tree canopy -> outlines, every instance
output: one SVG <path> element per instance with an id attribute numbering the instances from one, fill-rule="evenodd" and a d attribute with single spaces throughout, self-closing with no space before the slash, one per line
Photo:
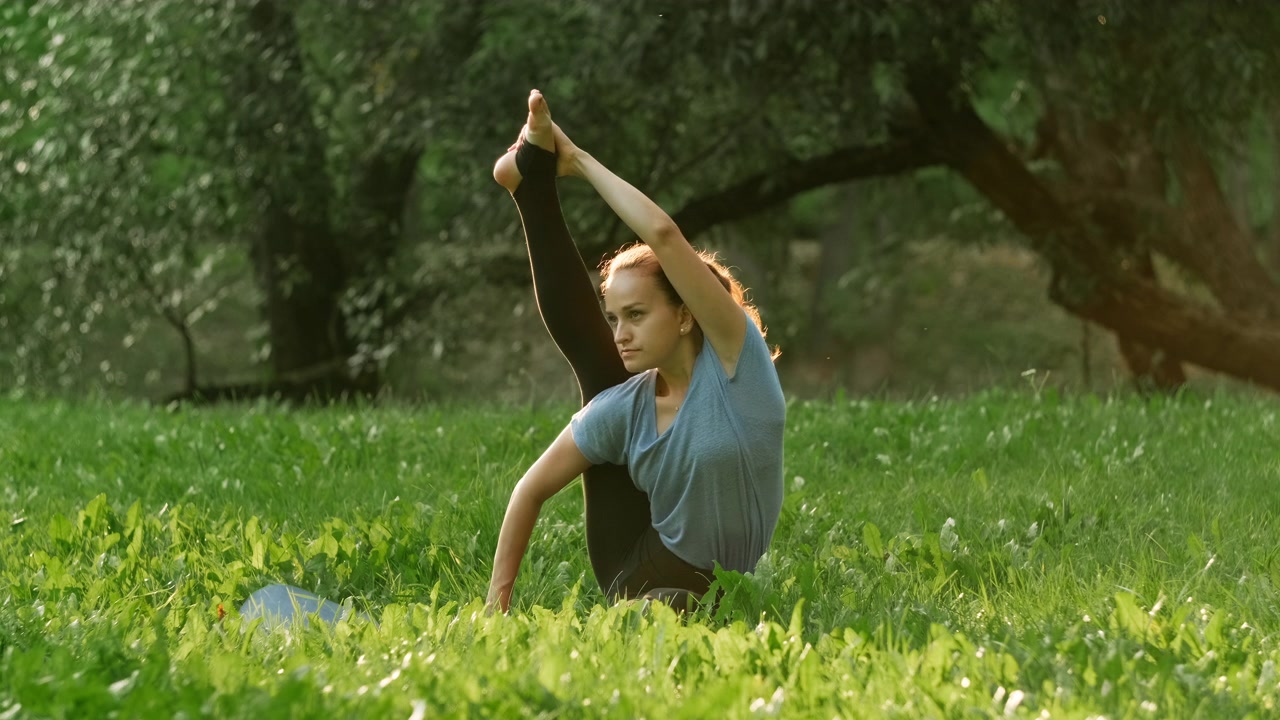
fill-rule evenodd
<path id="1" fill-rule="evenodd" d="M 1050 297 L 1065 310 L 1114 333 L 1140 383 L 1179 386 L 1188 363 L 1280 390 L 1280 223 L 1276 211 L 1280 157 L 1280 18 L 1258 2 L 1108 2 L 736 0 L 722 3 L 565 1 L 158 0 L 138 1 L 14 0 L 0 8 L 3 87 L 0 91 L 0 326 L 14 383 L 57 385 L 81 360 L 79 344 L 113 313 L 127 338 L 141 324 L 161 320 L 182 336 L 186 349 L 185 392 L 372 393 L 409 337 L 445 331 L 420 324 L 425 310 L 471 284 L 518 284 L 528 274 L 520 250 L 508 241 L 517 217 L 497 211 L 488 167 L 519 129 L 521 100 L 530 87 L 542 88 L 569 134 L 668 207 L 689 237 L 730 224 L 755 248 L 778 247 L 789 240 L 767 223 L 742 223 L 816 189 L 884 177 L 905 176 L 927 193 L 900 200 L 893 211 L 905 221 L 954 231 L 956 202 L 986 204 L 977 226 L 948 236 L 1024 243 L 1053 270 Z M 192 334 L 229 299 L 249 299 L 257 317 L 243 319 L 261 378 L 247 386 L 203 373 Z M 597 205 L 565 203 L 589 263 L 625 240 L 621 226 Z"/>

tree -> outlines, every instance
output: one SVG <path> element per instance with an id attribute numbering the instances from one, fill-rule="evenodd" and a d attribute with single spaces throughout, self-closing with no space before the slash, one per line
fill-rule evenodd
<path id="1" fill-rule="evenodd" d="M 842 23 L 822 22 L 827 13 L 801 1 L 760 4 L 761 14 L 727 12 L 682 33 L 721 33 L 700 44 L 703 63 L 732 65 L 740 38 L 750 38 L 757 59 L 742 63 L 739 78 L 769 77 L 766 66 L 804 69 L 792 81 L 827 100 L 868 96 L 858 76 L 886 78 L 876 114 L 826 140 L 827 150 L 765 164 L 765 170 L 711 194 L 693 197 L 677 217 L 688 234 L 759 211 L 814 187 L 935 165 L 947 166 L 985 196 L 1055 271 L 1050 295 L 1062 308 L 1115 332 L 1142 383 L 1168 387 L 1182 382 L 1182 360 L 1280 390 L 1280 287 L 1261 259 L 1262 234 L 1241 225 L 1223 188 L 1218 165 L 1241 147 L 1240 136 L 1276 105 L 1280 19 L 1255 3 L 1112 3 L 1104 16 L 1089 3 L 1032 4 L 1005 2 L 846 5 Z M 785 130 L 736 140 L 759 148 L 796 141 L 794 107 L 772 108 L 761 102 L 762 125 Z M 980 107 L 1002 81 L 1027 105 L 1002 136 Z M 1193 293 L 1177 292 L 1157 279 L 1153 255 L 1177 268 L 1194 282 Z M 782 37 L 798 25 L 806 42 L 787 44 Z"/>
<path id="2" fill-rule="evenodd" d="M 187 349 L 186 397 L 270 393 L 296 396 L 376 392 L 379 371 L 395 342 L 392 314 L 401 310 L 395 263 L 403 221 L 420 164 L 440 53 L 467 53 L 476 39 L 481 2 L 443 15 L 411 3 L 313 3 L 266 0 L 183 2 L 160 0 L 153 3 L 33 3 L 13 13 L 7 48 L 15 51 L 8 75 L 31 78 L 4 110 L 12 140 L 3 163 L 17 189 L 8 236 L 29 238 L 29 247 L 8 262 L 11 273 L 40 277 L 45 256 L 64 259 L 47 281 L 64 288 L 59 296 L 91 309 L 108 301 L 148 305 L 180 333 Z M 234 275 L 236 257 L 252 261 L 266 333 L 261 355 L 270 364 L 266 382 L 200 384 L 191 325 L 229 292 L 250 290 Z M 37 330 L 63 311 L 48 301 L 32 312 Z M 216 273 L 221 281 L 193 302 L 203 282 Z M 210 264 L 232 256 L 228 272 L 213 273 Z M 58 344 L 48 331 L 35 333 L 48 344 Z"/>
<path id="3" fill-rule="evenodd" d="M 1022 240 L 1054 270 L 1049 296 L 1064 309 L 1114 332 L 1143 386 L 1176 387 L 1187 362 L 1280 390 L 1280 291 L 1264 250 L 1279 228 L 1275 183 L 1263 172 L 1223 174 L 1250 153 L 1275 176 L 1280 19 L 1254 2 L 1021 3 L 1010 0 L 816 3 L 811 0 L 705 3 L 510 0 L 472 3 L 280 0 L 92 2 L 26 0 L 5 5 L 4 70 L 10 82 L 0 99 L 0 180 L 8 190 L 0 212 L 3 237 L 24 239 L 0 255 L 0 278 L 29 278 L 0 293 L 9 332 L 27 347 L 61 347 L 72 356 L 81 318 L 114 306 L 145 307 L 176 329 L 188 346 L 187 394 L 375 392 L 384 368 L 425 311 L 469 284 L 528 282 L 522 250 L 510 240 L 516 221 L 486 170 L 512 136 L 527 88 L 542 87 L 570 135 L 670 208 L 689 237 L 730 222 L 755 243 L 779 243 L 741 221 L 814 189 L 876 177 L 911 176 L 923 184 L 963 182 L 1001 214 L 982 234 Z M 212 383 L 197 376 L 195 323 L 227 296 L 252 294 L 260 307 L 265 383 Z M 589 261 L 620 244 L 623 227 L 581 187 L 565 186 L 566 209 Z M 945 228 L 946 209 L 904 204 L 894 225 L 928 221 Z"/>

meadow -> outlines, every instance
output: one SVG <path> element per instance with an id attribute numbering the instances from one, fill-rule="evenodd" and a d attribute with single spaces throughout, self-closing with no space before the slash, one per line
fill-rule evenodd
<path id="1" fill-rule="evenodd" d="M 794 402 L 788 408 L 786 503 L 771 550 L 754 575 L 718 574 L 723 601 L 682 618 L 663 607 L 605 603 L 588 572 L 577 483 L 545 506 L 508 615 L 487 616 L 482 606 L 498 529 L 512 485 L 565 422 L 571 408 L 354 406 L 291 411 L 268 405 L 196 409 L 90 402 L 0 401 L 0 720 L 23 717 L 689 717 L 988 717 L 1067 718 L 1263 717 L 1276 715 L 1280 629 L 1280 430 L 1275 399 L 1218 392 L 1166 398 L 1067 396 L 1034 387 L 951 400 Z M 277 581 L 297 585 L 369 612 L 374 619 L 267 630 L 236 612 L 249 591 Z"/>

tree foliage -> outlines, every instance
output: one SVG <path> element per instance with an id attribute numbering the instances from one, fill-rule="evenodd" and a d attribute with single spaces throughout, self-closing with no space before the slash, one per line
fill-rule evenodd
<path id="1" fill-rule="evenodd" d="M 519 283 L 528 271 L 512 235 L 517 219 L 488 177 L 487 166 L 515 135 L 528 87 L 544 89 L 561 124 L 582 144 L 669 207 L 689 236 L 729 224 L 761 253 L 784 243 L 772 224 L 739 222 L 817 188 L 882 176 L 911 175 L 917 190 L 889 208 L 905 224 L 963 236 L 1020 238 L 1054 269 L 1051 297 L 1070 312 L 1115 332 L 1137 374 L 1156 384 L 1178 385 L 1186 361 L 1280 389 L 1280 289 L 1268 260 L 1277 249 L 1275 142 L 1267 133 L 1279 125 L 1280 19 L 1256 3 L 1133 0 L 1098 3 L 758 0 L 709 3 L 510 0 L 506 2 L 256 0 L 18 1 L 0 7 L 4 87 L 0 92 L 0 237 L 0 328 L 17 385 L 69 383 L 86 337 L 123 331 L 98 321 L 108 311 L 127 320 L 126 339 L 159 319 L 186 343 L 186 393 L 219 391 L 375 392 L 386 368 L 412 339 L 451 331 L 422 325 L 432 308 L 477 284 Z M 229 297 L 253 299 L 259 322 L 243 329 L 262 373 L 249 386 L 200 373 L 200 323 Z M 624 240 L 623 229 L 598 203 L 580 202 L 581 188 L 566 187 L 565 206 L 589 262 Z M 953 206 L 981 197 L 1000 218 L 960 232 Z"/>

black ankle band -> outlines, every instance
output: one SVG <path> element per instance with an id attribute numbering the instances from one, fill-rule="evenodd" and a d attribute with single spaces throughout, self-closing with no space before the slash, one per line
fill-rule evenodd
<path id="1" fill-rule="evenodd" d="M 519 172 L 524 180 L 549 178 L 555 179 L 557 157 L 555 153 L 544 149 L 525 139 L 517 150 L 515 160 Z"/>

